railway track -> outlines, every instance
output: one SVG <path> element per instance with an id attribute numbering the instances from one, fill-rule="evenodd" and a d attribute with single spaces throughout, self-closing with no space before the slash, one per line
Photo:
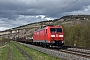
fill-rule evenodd
<path id="1" fill-rule="evenodd" d="M 85 57 L 85 58 L 89 58 L 90 60 L 90 50 L 88 49 L 75 48 L 68 48 L 66 49 L 53 49 L 53 50 L 66 53 L 71 54 L 78 56 Z M 51 49 L 52 51 L 52 48 L 48 48 Z"/>
<path id="2" fill-rule="evenodd" d="M 27 60 L 31 60 L 33 59 L 29 57 L 20 47 L 15 44 L 15 45 L 17 48 L 23 55 L 26 59 Z"/>
<path id="3" fill-rule="evenodd" d="M 87 58 L 90 58 L 90 53 L 83 52 L 79 51 L 71 50 L 61 50 L 59 51 L 63 52 L 76 55 Z"/>
<path id="4" fill-rule="evenodd" d="M 76 55 L 87 58 L 90 58 L 90 49 L 84 49 L 86 48 L 82 49 L 84 48 L 74 47 L 69 47 L 71 46 L 67 47 L 69 46 L 66 47 L 65 45 L 65 47 L 61 49 L 62 48 L 58 49 L 52 49 L 54 50 L 67 53 L 71 54 Z M 50 49 L 52 50 L 51 47 Z"/>
<path id="5" fill-rule="evenodd" d="M 72 52 L 72 50 L 76 52 L 87 53 L 85 54 L 90 54 L 90 49 L 86 49 L 76 48 L 69 48 L 66 50 L 71 50 Z"/>

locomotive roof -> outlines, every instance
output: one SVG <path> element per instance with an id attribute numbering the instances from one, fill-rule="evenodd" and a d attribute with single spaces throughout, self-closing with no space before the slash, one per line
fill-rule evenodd
<path id="1" fill-rule="evenodd" d="M 52 26 L 47 26 L 43 28 L 39 29 L 34 32 L 37 32 L 43 30 L 47 27 L 62 27 L 60 26 L 54 26 L 50 25 Z"/>
<path id="2" fill-rule="evenodd" d="M 42 28 L 35 31 L 36 32 L 37 32 L 46 28 L 47 27 L 43 28 Z"/>

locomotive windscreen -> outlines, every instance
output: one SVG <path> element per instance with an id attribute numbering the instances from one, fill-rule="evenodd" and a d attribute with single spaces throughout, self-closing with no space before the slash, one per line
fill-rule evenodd
<path id="1" fill-rule="evenodd" d="M 62 32 L 62 28 L 50 28 L 50 31 L 53 32 Z"/>

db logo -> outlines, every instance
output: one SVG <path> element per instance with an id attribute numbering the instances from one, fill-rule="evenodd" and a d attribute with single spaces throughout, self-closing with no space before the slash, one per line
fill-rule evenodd
<path id="1" fill-rule="evenodd" d="M 56 36 L 57 37 L 58 37 L 57 33 Z"/>

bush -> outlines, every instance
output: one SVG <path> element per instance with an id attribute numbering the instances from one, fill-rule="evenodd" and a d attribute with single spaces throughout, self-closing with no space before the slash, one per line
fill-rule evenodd
<path id="1" fill-rule="evenodd" d="M 89 44 L 90 40 L 90 22 L 87 22 L 83 24 L 76 24 L 73 26 L 64 26 L 65 40 L 66 44 L 65 42 L 65 45 L 69 45 L 74 46 L 76 43 L 76 47 L 77 46 L 89 47 L 90 43 Z"/>
<path id="2" fill-rule="evenodd" d="M 4 37 L 0 39 L 0 45 L 4 45 L 6 42 L 10 42 L 10 40 L 6 38 L 4 38 Z"/>

